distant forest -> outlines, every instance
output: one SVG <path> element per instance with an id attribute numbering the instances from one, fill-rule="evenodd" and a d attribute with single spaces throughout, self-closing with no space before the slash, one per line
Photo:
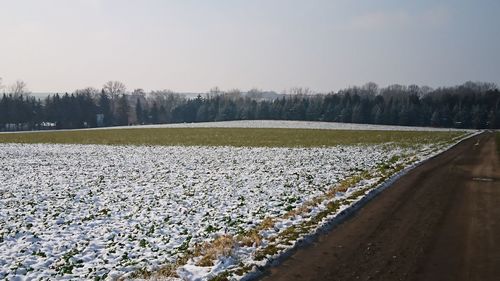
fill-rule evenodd
<path id="1" fill-rule="evenodd" d="M 444 127 L 455 128 L 500 128 L 500 93 L 497 85 L 489 83 L 469 82 L 458 86 L 433 89 L 428 87 L 393 85 L 381 89 L 374 83 L 368 83 L 360 87 L 353 87 L 326 94 L 316 94 L 305 88 L 295 88 L 283 94 L 272 94 L 254 89 L 244 93 L 237 90 L 224 92 L 216 88 L 192 98 L 169 91 L 153 91 L 147 94 L 139 88 L 129 93 L 121 82 L 111 81 L 104 85 L 102 89 L 89 88 L 78 90 L 72 93 L 54 94 L 42 99 L 31 96 L 26 90 L 26 84 L 19 82 L 4 93 L 0 101 L 0 130 L 70 129 L 103 126 L 219 121 L 230 120 L 299 120 L 392 125 Z"/>

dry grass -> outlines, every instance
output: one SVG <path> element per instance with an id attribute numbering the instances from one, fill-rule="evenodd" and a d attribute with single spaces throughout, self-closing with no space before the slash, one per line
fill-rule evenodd
<path id="1" fill-rule="evenodd" d="M 335 193 L 340 192 L 345 192 L 351 187 L 355 185 L 365 178 L 368 178 L 365 173 L 360 175 L 356 175 L 348 178 L 342 181 L 334 188 L 328 192 L 327 191 L 327 196 L 331 198 L 331 197 L 335 196 Z"/>
<path id="2" fill-rule="evenodd" d="M 266 229 L 269 229 L 273 227 L 275 223 L 276 222 L 274 218 L 268 217 L 267 217 L 255 228 L 259 231 Z"/>
<path id="3" fill-rule="evenodd" d="M 175 263 L 177 264 L 171 264 L 162 266 L 158 271 L 153 274 L 153 280 L 155 280 L 155 278 L 160 278 L 169 277 L 178 278 L 176 271 L 177 268 L 183 264 Z"/>
<path id="4" fill-rule="evenodd" d="M 171 263 L 163 265 L 158 269 L 152 272 L 145 269 L 140 269 L 134 272 L 133 274 L 126 278 L 118 278 L 118 280 L 122 281 L 130 279 L 135 279 L 158 280 L 164 280 L 170 278 L 177 278 L 179 277 L 176 271 L 181 266 L 186 264 L 191 257 L 193 256 L 189 254 L 185 254 L 177 259 L 175 263 Z"/>
<path id="5" fill-rule="evenodd" d="M 308 213 L 311 207 L 315 205 L 311 202 L 313 201 L 309 201 L 307 202 L 306 202 L 296 208 L 293 209 L 286 213 L 283 217 L 285 219 L 291 218 L 301 214 Z M 319 198 L 317 197 L 312 200 Z"/>
<path id="6" fill-rule="evenodd" d="M 252 246 L 256 246 L 260 245 L 262 241 L 262 237 L 260 235 L 258 230 L 256 229 L 252 229 L 243 234 L 238 235 L 237 238 L 239 245 L 244 246 L 248 246 L 248 247 Z"/>
<path id="7" fill-rule="evenodd" d="M 201 248 L 200 251 L 202 257 L 197 263 L 198 266 L 214 266 L 213 261 L 220 257 L 229 256 L 231 253 L 236 243 L 235 239 L 230 235 L 224 235 L 220 236 L 210 243 L 204 243 Z"/>
<path id="8" fill-rule="evenodd" d="M 262 237 L 259 233 L 263 230 L 272 228 L 274 225 L 276 221 L 275 219 L 270 217 L 266 217 L 260 224 L 253 229 L 250 230 L 237 236 L 237 240 L 239 245 L 242 246 L 251 246 L 256 245 L 256 246 L 260 245 L 262 241 Z"/>
<path id="9" fill-rule="evenodd" d="M 354 186 L 362 180 L 367 179 L 371 177 L 370 173 L 367 170 L 357 175 L 352 176 L 342 181 L 326 191 L 324 195 L 319 195 L 295 208 L 286 213 L 282 218 L 287 219 L 299 215 L 307 214 L 311 208 L 318 205 L 326 200 L 334 198 L 337 192 L 346 192 L 350 187 Z"/>

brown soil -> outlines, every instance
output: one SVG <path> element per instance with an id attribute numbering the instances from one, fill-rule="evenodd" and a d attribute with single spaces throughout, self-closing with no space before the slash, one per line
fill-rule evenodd
<path id="1" fill-rule="evenodd" d="M 360 210 L 357 214 L 327 234 L 322 236 L 313 244 L 296 252 L 279 266 L 267 270 L 262 280 L 458 280 L 500 280 L 500 163 L 493 134 L 483 134 L 461 143 L 457 146 L 411 171 Z"/>

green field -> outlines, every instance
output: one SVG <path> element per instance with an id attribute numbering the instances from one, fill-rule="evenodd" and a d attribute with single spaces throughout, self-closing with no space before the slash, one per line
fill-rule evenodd
<path id="1" fill-rule="evenodd" d="M 359 131 L 337 130 L 295 129 L 263 129 L 223 128 L 148 128 L 146 129 L 120 129 L 98 130 L 85 130 L 46 132 L 12 133 L 0 134 L 0 143 L 49 143 L 72 144 L 98 144 L 121 145 L 182 145 L 193 146 L 204 145 L 219 146 L 278 147 L 313 147 L 330 146 L 344 144 L 374 144 L 394 142 L 400 144 L 448 142 L 465 134 L 461 132 L 426 132 L 392 131 Z"/>

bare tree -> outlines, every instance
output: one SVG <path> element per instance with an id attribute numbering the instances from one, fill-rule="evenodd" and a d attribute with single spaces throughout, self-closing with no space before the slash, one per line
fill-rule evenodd
<path id="1" fill-rule="evenodd" d="M 298 96 L 304 96 L 313 95 L 314 93 L 313 91 L 306 87 L 305 88 L 299 87 L 293 87 L 295 88 L 291 88 L 288 92 L 289 95 Z"/>
<path id="2" fill-rule="evenodd" d="M 15 97 L 23 95 L 26 96 L 30 94 L 30 93 L 28 90 L 27 85 L 24 81 L 20 80 L 17 80 L 16 82 L 9 87 L 9 92 Z"/>
<path id="3" fill-rule="evenodd" d="M 246 94 L 247 97 L 253 99 L 259 100 L 263 98 L 263 95 L 262 90 L 255 88 L 251 88 Z"/>
<path id="4" fill-rule="evenodd" d="M 242 93 L 239 89 L 235 88 L 228 91 L 224 94 L 224 96 L 230 99 L 236 99 L 242 97 Z"/>
<path id="5" fill-rule="evenodd" d="M 139 88 L 137 88 L 132 91 L 131 95 L 135 97 L 139 97 L 144 98 L 146 95 L 145 91 L 143 89 Z"/>
<path id="6" fill-rule="evenodd" d="M 86 87 L 88 88 L 79 89 L 75 91 L 75 94 L 87 95 L 91 97 L 94 100 L 98 100 L 100 92 L 98 89 L 91 87 Z"/>
<path id="7" fill-rule="evenodd" d="M 150 92 L 148 96 L 148 101 L 149 99 L 151 106 L 154 102 L 155 103 L 159 106 L 164 105 L 162 106 L 168 107 L 175 106 L 181 103 L 185 98 L 185 96 L 181 94 L 176 93 L 170 90 L 157 90 L 159 91 L 154 91 Z"/>
<path id="8" fill-rule="evenodd" d="M 126 91 L 126 87 L 122 82 L 118 81 L 107 81 L 103 86 L 103 90 L 111 99 L 112 100 L 116 100 L 118 96 L 125 93 Z"/>
<path id="9" fill-rule="evenodd" d="M 379 88 L 377 84 L 373 82 L 366 82 L 362 87 L 362 88 L 367 94 L 372 95 L 377 95 L 379 92 Z"/>
<path id="10" fill-rule="evenodd" d="M 207 94 L 207 98 L 211 98 L 221 94 L 223 93 L 219 87 L 217 86 L 213 87 L 212 87 Z"/>
<path id="11" fill-rule="evenodd" d="M 118 98 L 122 95 L 125 94 L 126 88 L 124 84 L 122 82 L 118 81 L 107 81 L 103 86 L 103 91 L 110 99 L 111 108 L 111 112 L 115 115 L 117 113 L 116 110 L 118 102 Z"/>
<path id="12" fill-rule="evenodd" d="M 137 88 L 132 91 L 128 97 L 129 111 L 128 115 L 129 117 L 129 123 L 134 124 L 140 124 L 144 122 L 145 120 L 145 115 L 144 111 L 143 106 L 147 107 L 146 92 L 141 88 Z"/>
<path id="13" fill-rule="evenodd" d="M 435 90 L 429 86 L 425 86 L 425 85 L 421 87 L 420 88 L 420 92 L 421 92 L 419 96 L 422 97 L 427 95 L 433 91 Z"/>

